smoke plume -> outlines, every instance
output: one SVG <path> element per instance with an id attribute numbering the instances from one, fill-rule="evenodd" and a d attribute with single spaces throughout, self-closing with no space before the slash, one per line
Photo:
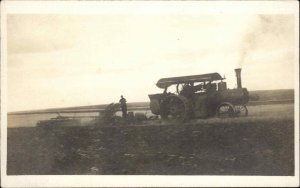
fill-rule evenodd
<path id="1" fill-rule="evenodd" d="M 272 46 L 280 46 L 285 43 L 291 41 L 285 37 L 287 36 L 294 37 L 289 35 L 292 29 L 293 31 L 293 19 L 290 19 L 292 15 L 258 15 L 255 22 L 248 30 L 242 39 L 238 64 L 238 67 L 242 67 L 245 62 L 250 54 L 254 51 L 261 48 L 268 49 L 272 48 Z"/>

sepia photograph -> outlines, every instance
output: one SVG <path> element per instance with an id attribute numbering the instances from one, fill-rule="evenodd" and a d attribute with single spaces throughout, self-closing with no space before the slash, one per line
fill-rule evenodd
<path id="1" fill-rule="evenodd" d="M 299 4 L 295 1 L 230 2 L 158 1 L 113 1 L 5 2 L 1 4 L 1 178 L 2 186 L 100 186 L 237 186 L 295 186 L 299 185 L 299 36 Z"/>

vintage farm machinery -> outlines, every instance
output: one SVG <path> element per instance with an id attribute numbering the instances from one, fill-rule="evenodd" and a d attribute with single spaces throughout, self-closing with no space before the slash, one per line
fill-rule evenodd
<path id="1" fill-rule="evenodd" d="M 57 116 L 48 120 L 42 120 L 38 121 L 36 125 L 39 127 L 49 128 L 63 125 L 65 126 L 69 126 L 80 125 L 80 120 L 73 117 L 63 116 L 58 112 L 56 112 Z"/>
<path id="2" fill-rule="evenodd" d="M 198 75 L 178 77 L 164 78 L 160 79 L 157 83 L 157 87 L 164 89 L 163 93 L 149 95 L 150 101 L 150 108 L 153 114 L 160 115 L 162 119 L 166 119 L 185 120 L 195 118 L 205 118 L 213 116 L 223 117 L 227 117 L 248 116 L 248 111 L 246 105 L 249 99 L 249 94 L 246 88 L 242 88 L 241 79 L 241 69 L 235 69 L 237 80 L 237 88 L 228 90 L 226 82 L 222 81 L 226 78 L 222 78 L 219 73 L 214 73 Z M 174 92 L 170 92 L 167 90 L 173 87 Z"/>

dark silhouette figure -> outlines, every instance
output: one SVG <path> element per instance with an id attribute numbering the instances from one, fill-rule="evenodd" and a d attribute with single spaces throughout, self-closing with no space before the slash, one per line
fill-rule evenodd
<path id="1" fill-rule="evenodd" d="M 182 95 L 188 98 L 189 98 L 193 97 L 194 93 L 194 86 L 193 86 L 190 84 L 184 84 L 184 85 L 181 91 L 180 90 L 180 95 Z"/>
<path id="2" fill-rule="evenodd" d="M 127 117 L 127 106 L 126 102 L 127 102 L 125 98 L 121 95 L 121 99 L 119 100 L 121 109 L 122 111 L 122 117 L 125 118 Z"/>

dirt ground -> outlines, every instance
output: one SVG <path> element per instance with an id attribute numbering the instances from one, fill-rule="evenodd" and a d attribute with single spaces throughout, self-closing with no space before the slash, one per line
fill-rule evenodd
<path id="1" fill-rule="evenodd" d="M 8 154 L 7 171 L 8 175 L 40 175 L 45 174 L 50 175 L 65 174 L 63 175 L 80 174 L 132 175 L 272 175 L 278 175 L 289 176 L 294 175 L 294 129 L 293 106 L 285 106 L 279 105 L 275 108 L 270 106 L 256 107 L 255 112 L 266 115 L 261 116 L 257 115 L 244 118 L 236 118 L 197 120 L 182 124 L 163 124 L 158 121 L 148 122 L 137 125 L 128 125 L 108 126 L 102 125 L 82 127 L 58 127 L 47 129 L 39 127 L 23 128 L 8 128 Z"/>

